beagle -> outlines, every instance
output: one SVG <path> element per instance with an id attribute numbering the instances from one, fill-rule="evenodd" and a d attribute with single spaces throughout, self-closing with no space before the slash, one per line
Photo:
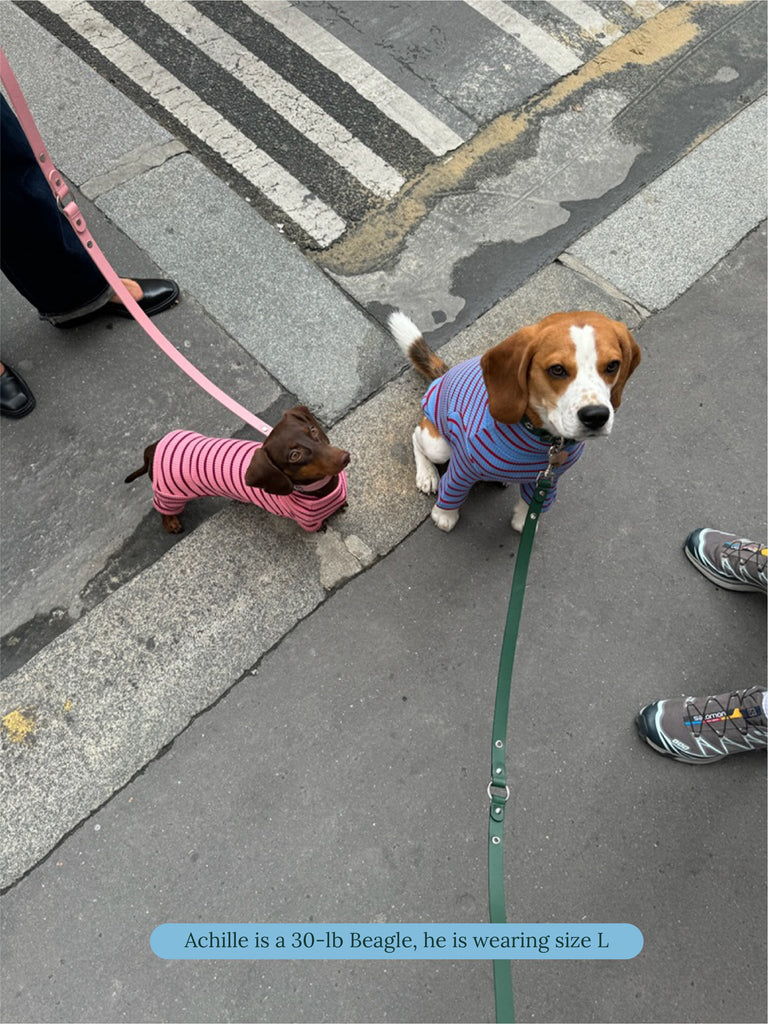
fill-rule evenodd
<path id="1" fill-rule="evenodd" d="M 430 516 L 440 529 L 450 532 L 458 521 L 459 511 L 473 484 L 479 481 L 519 482 L 521 496 L 513 511 L 512 528 L 521 532 L 538 474 L 547 467 L 550 446 L 561 438 L 563 447 L 544 509 L 550 507 L 556 496 L 557 478 L 578 460 L 588 439 L 609 435 L 628 379 L 640 363 L 640 350 L 627 326 L 596 312 L 556 313 L 521 329 L 483 354 L 450 369 L 427 345 L 415 323 L 398 310 L 388 318 L 388 326 L 398 346 L 414 368 L 433 383 L 422 400 L 422 419 L 413 434 L 417 489 L 438 495 Z M 440 477 L 436 465 L 448 463 L 447 471 Z"/>
<path id="2" fill-rule="evenodd" d="M 308 407 L 296 406 L 287 411 L 263 443 L 233 438 L 214 438 L 183 430 L 172 431 L 145 449 L 143 466 L 125 478 L 126 484 L 147 473 L 152 483 L 155 509 L 161 514 L 163 527 L 169 534 L 183 531 L 179 515 L 190 499 L 206 496 L 221 496 L 257 505 L 277 515 L 294 519 L 306 531 L 315 532 L 323 528 L 327 519 L 346 504 L 347 488 L 345 469 L 351 459 L 348 452 L 332 445 Z"/>

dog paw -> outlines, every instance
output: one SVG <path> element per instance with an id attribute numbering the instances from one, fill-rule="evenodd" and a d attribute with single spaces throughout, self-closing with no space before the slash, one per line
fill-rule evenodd
<path id="1" fill-rule="evenodd" d="M 164 530 L 169 533 L 176 534 L 183 532 L 184 528 L 182 522 L 177 516 L 163 515 L 162 520 Z"/>
<path id="2" fill-rule="evenodd" d="M 450 510 L 442 509 L 436 505 L 432 507 L 431 517 L 436 526 L 445 532 L 450 532 L 455 526 L 458 521 L 460 514 L 458 510 Z"/>
<path id="3" fill-rule="evenodd" d="M 416 485 L 418 490 L 425 494 L 433 494 L 437 492 L 439 483 L 439 472 L 433 464 L 426 466 L 417 468 L 416 479 Z"/>
<path id="4" fill-rule="evenodd" d="M 514 531 L 521 533 L 524 527 L 529 507 L 526 502 L 520 499 L 514 507 L 511 522 L 511 526 Z"/>

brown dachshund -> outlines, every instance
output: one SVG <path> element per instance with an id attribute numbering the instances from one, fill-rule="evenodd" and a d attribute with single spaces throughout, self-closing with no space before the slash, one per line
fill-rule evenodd
<path id="1" fill-rule="evenodd" d="M 345 468 L 350 460 L 349 452 L 331 445 L 320 425 L 306 406 L 296 406 L 287 411 L 263 443 L 231 438 L 213 438 L 183 430 L 172 431 L 145 449 L 143 466 L 125 478 L 126 484 L 146 473 L 152 482 L 155 508 L 161 515 L 164 529 L 171 534 L 183 530 L 179 515 L 189 499 L 206 496 L 221 496 L 257 505 L 277 515 L 295 519 L 304 530 L 315 532 L 323 528 L 330 515 L 345 506 L 347 490 Z"/>

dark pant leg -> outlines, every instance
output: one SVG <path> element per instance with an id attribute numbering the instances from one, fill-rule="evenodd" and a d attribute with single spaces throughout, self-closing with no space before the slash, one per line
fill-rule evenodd
<path id="1" fill-rule="evenodd" d="M 17 119 L 4 97 L 0 96 L 1 117 L 0 182 L 0 267 L 15 288 L 46 318 L 64 317 L 88 307 L 96 308 L 111 295 L 111 290 L 85 250 L 57 204 Z"/>

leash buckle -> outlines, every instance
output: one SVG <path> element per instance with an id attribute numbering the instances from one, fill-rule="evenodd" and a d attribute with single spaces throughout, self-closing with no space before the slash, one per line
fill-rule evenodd
<path id="1" fill-rule="evenodd" d="M 84 219 L 72 193 L 65 184 L 59 182 L 60 190 L 56 191 L 55 196 L 57 207 L 67 219 L 74 230 L 81 235 L 85 232 L 86 228 Z"/>
<path id="2" fill-rule="evenodd" d="M 487 791 L 490 803 L 490 813 L 491 821 L 503 822 L 505 815 L 505 806 L 509 799 L 510 795 L 510 790 L 508 785 L 492 780 L 488 783 Z M 494 836 L 490 841 L 496 845 L 501 841 L 499 836 Z"/>

